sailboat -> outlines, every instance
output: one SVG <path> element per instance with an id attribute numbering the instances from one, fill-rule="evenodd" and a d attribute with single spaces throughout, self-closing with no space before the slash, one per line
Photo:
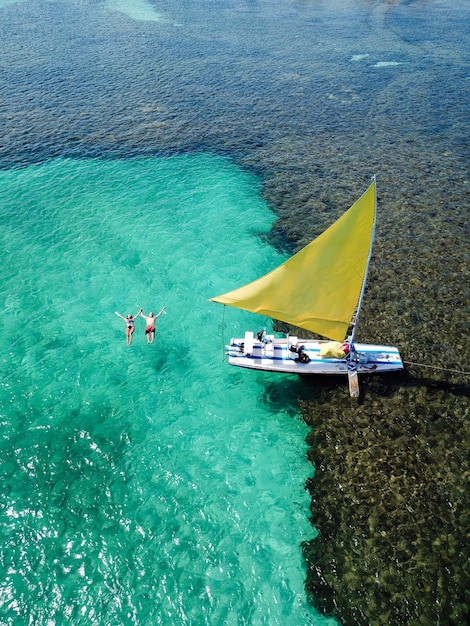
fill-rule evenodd
<path id="1" fill-rule="evenodd" d="M 304 375 L 320 374 L 348 375 L 350 396 L 359 397 L 358 375 L 398 371 L 404 368 L 398 348 L 390 346 L 354 343 L 367 277 L 375 232 L 377 199 L 375 175 L 370 185 L 360 198 L 335 222 L 319 236 L 281 265 L 262 277 L 241 287 L 210 299 L 214 302 L 245 310 L 285 322 L 294 327 L 310 331 L 323 339 L 302 338 L 290 335 L 280 338 L 263 330 L 257 333 L 246 331 L 244 337 L 232 339 L 225 349 L 230 364 L 244 368 Z"/>

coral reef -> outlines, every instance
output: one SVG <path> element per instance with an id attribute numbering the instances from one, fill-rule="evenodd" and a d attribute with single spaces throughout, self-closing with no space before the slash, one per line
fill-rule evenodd
<path id="1" fill-rule="evenodd" d="M 308 566 L 306 588 L 311 600 L 322 612 L 333 615 L 347 626 L 375 624 L 418 626 L 436 624 L 467 625 L 470 612 L 469 582 L 470 578 L 468 531 L 470 527 L 469 456 L 468 452 L 470 404 L 468 387 L 415 378 L 406 373 L 394 379 L 378 377 L 362 381 L 364 395 L 361 403 L 356 405 L 346 399 L 343 386 L 329 383 L 319 388 L 316 399 L 302 401 L 302 411 L 305 419 L 313 428 L 309 437 L 309 456 L 316 469 L 307 486 L 312 496 L 312 522 L 319 531 L 319 536 L 304 544 L 303 549 Z"/>

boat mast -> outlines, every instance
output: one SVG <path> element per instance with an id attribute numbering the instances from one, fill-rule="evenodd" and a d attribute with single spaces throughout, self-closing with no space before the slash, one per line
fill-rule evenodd
<path id="1" fill-rule="evenodd" d="M 360 311 L 365 290 L 366 282 L 369 269 L 369 266 L 372 254 L 372 250 L 373 242 L 375 237 L 376 217 L 377 198 L 376 183 L 376 178 L 375 174 L 372 178 L 372 184 L 374 184 L 374 218 L 370 242 L 369 253 L 367 261 L 360 294 L 356 310 L 354 322 L 352 330 L 350 335 L 347 339 L 352 346 L 354 342 L 354 337 L 358 322 Z"/>

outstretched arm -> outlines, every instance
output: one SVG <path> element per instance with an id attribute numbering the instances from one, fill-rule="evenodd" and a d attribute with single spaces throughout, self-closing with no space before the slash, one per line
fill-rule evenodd
<path id="1" fill-rule="evenodd" d="M 165 307 L 163 307 L 160 311 L 155 317 L 156 320 L 160 315 L 164 313 L 166 309 L 166 305 Z"/>
<path id="2" fill-rule="evenodd" d="M 126 318 L 124 317 L 116 311 L 115 310 L 115 314 L 119 317 L 124 321 L 126 321 Z"/>
<path id="3" fill-rule="evenodd" d="M 143 308 L 140 308 L 139 312 L 135 315 L 134 319 L 138 318 L 136 317 L 142 316 L 143 318 L 142 312 L 143 314 Z"/>

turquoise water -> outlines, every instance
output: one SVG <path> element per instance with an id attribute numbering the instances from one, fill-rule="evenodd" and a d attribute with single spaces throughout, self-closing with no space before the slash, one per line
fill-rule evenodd
<path id="1" fill-rule="evenodd" d="M 469 4 L 467 0 L 197 0 L 0 0 L 0 205 L 2 333 L 0 489 L 0 620 L 5 623 L 270 624 L 302 625 L 326 623 L 305 602 L 306 567 L 298 545 L 316 534 L 308 522 L 310 499 L 302 486 L 315 469 L 305 460 L 307 429 L 298 414 L 298 400 L 310 394 L 299 380 L 235 371 L 222 361 L 222 309 L 206 299 L 254 278 L 324 229 L 359 196 L 376 172 L 379 196 L 377 235 L 358 339 L 399 346 L 406 360 L 468 369 L 468 234 Z M 314 495 L 313 515 L 331 521 L 332 512 L 341 517 L 337 535 L 321 533 L 318 543 L 329 555 L 315 575 L 335 582 L 316 597 L 317 605 L 336 614 L 379 621 L 400 588 L 415 601 L 414 570 L 388 577 L 387 586 L 365 593 L 361 572 L 382 540 L 380 534 L 358 552 L 341 535 L 354 516 L 335 496 L 353 476 L 336 476 L 342 466 L 332 462 L 321 501 Z M 365 423 L 419 421 L 424 376 L 442 381 L 442 372 L 412 370 L 417 391 L 403 402 L 398 381 L 377 403 L 372 384 Z M 139 320 L 131 349 L 125 346 L 124 323 L 115 316 L 165 306 L 169 312 L 158 320 L 156 344 L 148 347 Z M 309 424 L 326 413 L 347 429 L 351 408 L 343 388 L 307 403 Z M 415 608 L 416 621 L 435 609 L 445 621 L 460 600 L 428 586 Z M 240 311 L 226 311 L 225 338 L 265 323 Z M 427 394 L 426 407 L 445 421 L 457 414 L 451 397 L 438 402 Z M 434 572 L 433 536 L 418 555 L 425 571 Z M 459 563 L 451 579 L 461 585 L 466 571 Z M 362 562 L 343 575 L 339 563 Z M 331 436 L 329 453 L 335 458 L 337 441 Z M 420 527 L 434 533 L 424 514 Z M 449 516 L 445 503 L 437 518 Z M 430 472 L 430 493 L 437 474 Z M 317 566 L 318 553 L 308 563 Z"/>
<path id="2" fill-rule="evenodd" d="M 309 499 L 303 485 L 312 470 L 305 457 L 306 427 L 295 413 L 299 382 L 238 371 L 222 362 L 221 337 L 222 308 L 206 299 L 268 268 L 280 258 L 262 238 L 274 218 L 260 197 L 260 182 L 223 159 L 209 155 L 115 161 L 57 159 L 41 165 L 0 173 L 0 202 L 2 206 L 2 380 L 0 388 L 2 435 L 0 462 L 3 489 L 1 522 L 3 573 L 1 583 L 3 622 L 61 623 L 64 616 L 76 623 L 197 624 L 327 624 L 307 607 L 303 591 L 305 572 L 298 543 L 313 535 L 308 520 Z M 145 341 L 143 320 L 138 320 L 132 346 L 126 347 L 123 322 L 113 314 L 157 310 L 166 304 L 168 313 L 158 318 L 156 342 L 150 346 Z M 239 330 L 250 316 L 234 315 L 229 327 Z"/>

